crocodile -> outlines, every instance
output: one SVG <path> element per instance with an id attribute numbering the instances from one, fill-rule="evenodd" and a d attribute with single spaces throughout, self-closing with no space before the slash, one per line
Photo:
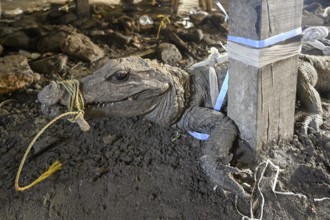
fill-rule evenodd
<path id="1" fill-rule="evenodd" d="M 144 59 L 136 57 L 125 58 L 108 60 L 106 64 L 92 74 L 80 79 L 81 89 L 86 105 L 86 117 L 102 116 L 106 117 L 117 116 L 123 116 L 127 117 L 141 115 L 148 120 L 164 126 L 169 126 L 186 131 L 194 131 L 208 134 L 209 138 L 203 143 L 201 166 L 212 183 L 243 198 L 248 198 L 249 194 L 244 189 L 234 178 L 233 174 L 238 174 L 244 171 L 230 165 L 233 155 L 231 151 L 234 142 L 239 136 L 235 123 L 222 112 L 213 110 L 214 103 L 210 94 L 210 82 L 208 66 L 200 66 L 189 70 L 189 73 L 179 68 L 159 63 L 154 60 Z M 330 81 L 329 66 L 325 58 L 313 57 L 302 55 L 300 59 L 298 83 L 298 91 L 301 102 L 306 108 L 310 115 L 305 120 L 307 125 L 318 122 L 322 110 L 318 93 L 315 89 L 321 89 L 329 92 Z M 39 92 L 38 98 L 42 105 L 42 110 L 46 114 L 55 116 L 64 111 L 68 101 L 68 95 L 63 87 L 53 81 Z M 216 63 L 216 73 L 218 77 L 218 85 L 222 85 L 227 70 L 228 62 Z M 317 81 L 316 73 L 322 74 Z"/>
<path id="2" fill-rule="evenodd" d="M 206 174 L 214 184 L 243 198 L 248 198 L 249 194 L 244 189 L 234 178 L 232 174 L 239 174 L 241 170 L 230 165 L 232 157 L 231 148 L 238 135 L 238 130 L 234 122 L 223 113 L 213 110 L 209 93 L 208 68 L 204 67 L 196 68 L 188 73 L 182 69 L 164 64 L 160 64 L 155 60 L 143 59 L 139 57 L 128 57 L 119 59 L 108 59 L 106 64 L 92 74 L 79 80 L 85 103 L 85 117 L 100 117 L 123 116 L 128 117 L 141 115 L 146 119 L 163 126 L 169 126 L 186 131 L 192 131 L 209 134 L 209 138 L 203 143 L 201 165 Z M 42 110 L 45 114 L 55 116 L 65 111 L 68 100 L 68 94 L 61 84 L 52 82 L 39 92 L 38 97 Z M 225 75 L 227 64 L 219 64 L 216 69 L 219 74 Z M 224 77 L 219 77 L 220 82 Z"/>

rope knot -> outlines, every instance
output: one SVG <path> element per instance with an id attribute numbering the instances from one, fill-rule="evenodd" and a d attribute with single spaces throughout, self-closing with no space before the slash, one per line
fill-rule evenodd
<path id="1" fill-rule="evenodd" d="M 33 139 L 26 150 L 24 154 L 19 167 L 17 173 L 15 181 L 15 189 L 18 191 L 23 191 L 32 187 L 47 178 L 52 174 L 62 168 L 62 164 L 58 161 L 54 162 L 49 168 L 49 169 L 42 174 L 35 180 L 31 183 L 23 187 L 19 186 L 19 180 L 23 167 L 28 155 L 34 144 L 44 131 L 50 126 L 58 120 L 69 115 L 73 116 L 68 120 L 72 122 L 77 122 L 80 127 L 84 132 L 90 129 L 89 124 L 85 121 L 84 116 L 84 100 L 79 88 L 79 81 L 74 79 L 71 80 L 60 81 L 56 83 L 61 85 L 65 88 L 69 95 L 68 104 L 68 111 L 58 116 L 51 121 L 40 130 Z"/>

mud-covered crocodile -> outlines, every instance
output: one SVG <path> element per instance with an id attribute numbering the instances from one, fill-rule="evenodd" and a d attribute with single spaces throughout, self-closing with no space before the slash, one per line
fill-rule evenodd
<path id="1" fill-rule="evenodd" d="M 238 135 L 238 130 L 233 121 L 224 114 L 213 109 L 213 105 L 210 95 L 210 87 L 208 67 L 199 67 L 192 70 L 188 73 L 178 68 L 167 65 L 162 65 L 157 62 L 136 57 L 110 60 L 102 67 L 91 75 L 81 79 L 81 90 L 85 99 L 87 116 L 131 116 L 142 115 L 147 119 L 161 125 L 174 127 L 187 131 L 193 131 L 210 134 L 202 150 L 201 165 L 212 182 L 223 189 L 228 190 L 242 197 L 248 196 L 241 185 L 231 175 L 240 172 L 239 168 L 232 167 L 229 163 L 233 157 L 230 151 L 234 142 Z M 320 101 L 317 97 L 317 92 L 312 93 L 314 84 L 318 85 L 313 77 L 319 67 L 324 69 L 323 76 L 318 78 L 330 81 L 329 72 L 325 70 L 328 64 L 313 63 L 313 58 L 303 55 L 300 65 L 300 73 L 298 90 L 301 94 L 301 98 L 312 114 L 321 114 Z M 42 105 L 43 111 L 47 114 L 59 114 L 58 110 L 67 105 L 68 95 L 63 87 L 53 82 L 48 85 L 39 93 L 38 98 Z M 217 70 L 219 85 L 221 85 L 227 68 L 227 62 L 217 65 Z M 329 84 L 319 83 L 326 91 L 330 91 Z"/>

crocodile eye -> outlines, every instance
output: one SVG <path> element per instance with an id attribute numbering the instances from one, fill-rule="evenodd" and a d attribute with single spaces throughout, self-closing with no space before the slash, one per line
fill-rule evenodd
<path id="1" fill-rule="evenodd" d="M 127 81 L 129 77 L 130 73 L 129 71 L 125 70 L 119 70 L 117 71 L 108 78 L 107 80 L 109 80 L 114 83 L 119 83 Z"/>

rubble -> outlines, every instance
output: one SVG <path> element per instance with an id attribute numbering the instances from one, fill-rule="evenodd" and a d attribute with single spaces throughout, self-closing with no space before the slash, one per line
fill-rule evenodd
<path id="1" fill-rule="evenodd" d="M 28 61 L 26 57 L 22 55 L 11 55 L 0 58 L 0 94 L 8 93 L 14 91 L 32 83 L 32 82 L 40 79 L 40 75 L 36 73 L 33 72 L 28 64 Z"/>
<path id="2" fill-rule="evenodd" d="M 65 71 L 66 66 L 68 61 L 68 56 L 67 56 L 63 54 L 58 54 L 54 55 L 37 60 L 33 62 L 30 62 L 29 64 L 32 70 L 38 73 L 45 74 L 56 74 Z"/>
<path id="3" fill-rule="evenodd" d="M 175 45 L 167 43 L 162 43 L 160 44 L 159 44 L 157 52 L 158 58 L 163 62 L 167 64 L 172 64 L 172 65 L 179 62 L 182 58 L 182 56 L 178 49 L 177 49 Z"/>
<path id="4" fill-rule="evenodd" d="M 89 37 L 79 33 L 75 33 L 77 34 L 72 34 L 67 36 L 64 40 L 60 46 L 61 50 L 68 55 L 86 62 L 93 62 L 103 57 L 104 53 L 102 49 L 92 42 Z"/>

